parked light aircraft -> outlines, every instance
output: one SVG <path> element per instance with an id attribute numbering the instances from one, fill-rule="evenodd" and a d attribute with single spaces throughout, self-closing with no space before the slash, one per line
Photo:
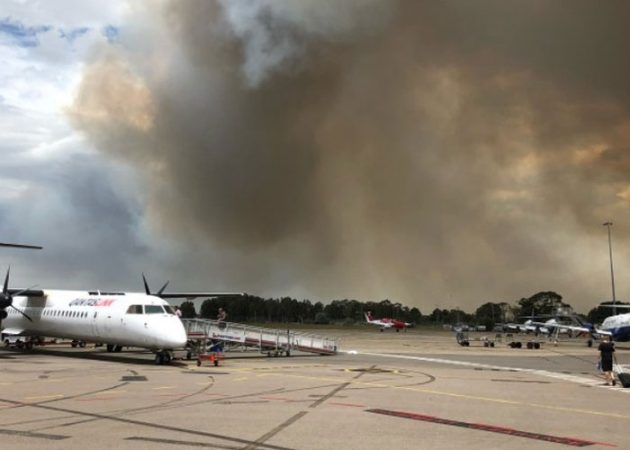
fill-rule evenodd
<path id="1" fill-rule="evenodd" d="M 599 339 L 603 336 L 610 336 L 614 341 L 623 342 L 630 341 L 630 313 L 624 313 L 611 316 L 606 318 L 599 328 L 589 323 L 582 321 L 578 316 L 572 317 L 577 323 L 576 325 L 558 324 L 555 327 L 572 332 L 583 333 L 588 334 L 595 339 Z M 615 305 L 616 308 L 630 308 L 630 305 Z M 602 307 L 614 307 L 611 305 L 599 305 Z"/>
<path id="2" fill-rule="evenodd" d="M 609 332 L 614 341 L 623 342 L 630 341 L 630 313 L 622 313 L 624 314 L 619 314 L 608 317 L 604 320 L 601 326 L 601 330 Z M 617 304 L 614 308 L 630 308 L 630 305 L 621 305 Z M 600 306 L 612 307 L 612 305 L 602 305 Z"/>
<path id="3" fill-rule="evenodd" d="M 548 328 L 547 328 L 545 323 L 535 322 L 531 319 L 527 319 L 524 323 L 510 323 L 504 324 L 504 329 L 508 331 L 531 333 L 540 334 L 538 333 L 546 334 L 550 333 Z"/>
<path id="4" fill-rule="evenodd" d="M 387 328 L 394 328 L 398 332 L 402 329 L 406 330 L 406 328 L 411 327 L 413 324 L 389 318 L 374 319 L 372 316 L 371 311 L 365 313 L 366 322 L 370 324 L 379 326 L 381 327 L 380 331 L 382 332 Z"/>
<path id="5" fill-rule="evenodd" d="M 216 297 L 242 295 L 238 293 L 195 292 L 169 293 L 164 292 L 168 282 L 156 293 L 151 293 L 144 276 L 145 293 L 24 289 L 26 290 L 9 289 L 9 271 L 7 271 L 2 292 L 0 296 L 0 328 L 4 334 L 35 337 L 40 336 L 64 338 L 80 341 L 107 343 L 107 351 L 121 351 L 123 346 L 129 346 L 146 348 L 156 353 L 155 362 L 159 364 L 168 363 L 172 358 L 172 350 L 184 347 L 187 342 L 187 335 L 182 323 L 165 299 L 176 298 Z M 27 341 L 27 346 L 32 346 L 32 341 Z"/>

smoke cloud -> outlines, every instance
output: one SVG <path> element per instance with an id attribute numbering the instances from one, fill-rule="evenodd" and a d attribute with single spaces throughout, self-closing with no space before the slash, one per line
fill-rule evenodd
<path id="1" fill-rule="evenodd" d="M 588 1 L 446 1 L 440 2 L 303 0 L 299 2 L 264 0 L 247 2 L 219 1 L 159 2 L 159 10 L 135 10 L 115 47 L 95 51 L 69 114 L 74 122 L 105 155 L 132 165 L 147 186 L 146 214 L 155 231 L 168 238 L 206 244 L 214 253 L 214 265 L 223 258 L 229 268 L 221 272 L 237 289 L 263 295 L 293 295 L 322 301 L 334 298 L 394 299 L 427 312 L 437 306 L 470 308 L 486 301 L 514 301 L 542 290 L 555 290 L 576 307 L 585 309 L 610 297 L 607 237 L 602 222 L 613 219 L 616 271 L 623 274 L 630 257 L 624 248 L 630 215 L 630 84 L 630 31 L 625 23 L 630 7 L 622 3 L 594 4 Z M 621 283 L 616 297 L 627 299 L 630 288 Z"/>

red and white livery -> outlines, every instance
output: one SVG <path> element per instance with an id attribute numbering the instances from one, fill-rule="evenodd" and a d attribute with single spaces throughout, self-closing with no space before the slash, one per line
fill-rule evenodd
<path id="1" fill-rule="evenodd" d="M 365 317 L 368 324 L 380 326 L 381 327 L 380 331 L 382 332 L 386 329 L 392 328 L 399 332 L 401 329 L 406 331 L 407 327 L 408 328 L 414 325 L 413 324 L 398 320 L 397 319 L 387 318 L 376 319 L 372 317 L 371 311 L 365 312 Z"/>

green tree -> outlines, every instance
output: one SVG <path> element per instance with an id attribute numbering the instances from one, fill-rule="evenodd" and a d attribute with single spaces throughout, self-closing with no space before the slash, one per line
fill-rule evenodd
<path id="1" fill-rule="evenodd" d="M 181 304 L 180 309 L 182 314 L 182 318 L 195 318 L 196 316 L 196 312 L 195 307 L 193 302 L 189 301 L 185 301 Z"/>
<path id="2" fill-rule="evenodd" d="M 590 310 L 587 315 L 587 319 L 590 323 L 595 324 L 600 324 L 608 317 L 613 316 L 613 308 L 606 306 L 604 307 L 596 307 Z M 606 302 L 601 302 L 600 306 L 608 305 L 612 305 L 611 300 Z M 617 309 L 617 315 L 621 312 L 628 311 L 624 307 L 623 311 Z M 616 302 L 617 305 L 625 305 L 628 303 L 620 302 Z"/>
<path id="3" fill-rule="evenodd" d="M 533 315 L 531 316 L 542 315 L 555 315 L 559 308 L 563 308 L 567 307 L 570 308 L 570 305 L 562 302 L 562 296 L 552 291 L 542 291 L 544 292 L 539 292 L 528 298 L 523 298 L 518 302 L 519 310 L 519 314 L 522 316 Z"/>
<path id="4" fill-rule="evenodd" d="M 477 324 L 485 326 L 487 330 L 492 330 L 496 323 L 504 322 L 503 313 L 509 306 L 506 302 L 497 303 L 489 302 L 478 307 L 474 314 L 474 319 Z"/>

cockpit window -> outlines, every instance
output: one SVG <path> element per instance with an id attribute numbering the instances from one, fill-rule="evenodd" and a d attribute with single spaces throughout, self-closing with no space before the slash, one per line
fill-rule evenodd
<path id="1" fill-rule="evenodd" d="M 145 305 L 145 310 L 146 314 L 163 314 L 164 310 L 161 305 Z"/>
<path id="2" fill-rule="evenodd" d="M 127 314 L 143 314 L 143 309 L 142 305 L 130 305 L 127 311 Z"/>
<path id="3" fill-rule="evenodd" d="M 167 314 L 174 315 L 175 313 L 171 306 L 169 305 L 163 305 L 163 307 L 166 311 Z"/>

